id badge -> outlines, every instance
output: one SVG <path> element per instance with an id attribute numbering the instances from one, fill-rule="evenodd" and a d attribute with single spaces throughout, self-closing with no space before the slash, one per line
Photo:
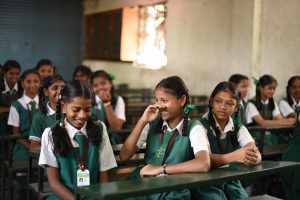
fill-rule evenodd
<path id="1" fill-rule="evenodd" d="M 89 170 L 86 169 L 83 171 L 79 169 L 78 171 L 77 169 L 77 186 L 86 186 L 90 185 L 90 175 Z"/>

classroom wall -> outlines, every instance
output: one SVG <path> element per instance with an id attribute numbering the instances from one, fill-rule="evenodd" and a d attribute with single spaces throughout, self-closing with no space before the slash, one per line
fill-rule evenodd
<path id="1" fill-rule="evenodd" d="M 158 70 L 141 69 L 133 67 L 130 63 L 84 60 L 84 64 L 91 66 L 93 70 L 104 69 L 116 75 L 116 83 L 127 83 L 132 87 L 154 87 L 159 80 L 169 75 L 180 75 L 186 82 L 192 94 L 210 94 L 213 88 L 219 81 L 226 80 L 233 73 L 242 73 L 250 76 L 267 73 L 271 73 L 277 78 L 279 85 L 276 95 L 277 99 L 283 95 L 287 79 L 293 74 L 300 74 L 298 53 L 300 42 L 298 36 L 300 32 L 299 16 L 300 0 L 255 0 L 251 1 L 229 0 L 189 0 L 185 1 L 169 0 L 168 4 L 167 33 L 167 48 L 168 66 Z M 85 13 L 90 13 L 119 8 L 123 6 L 130 6 L 137 5 L 139 1 L 127 0 L 121 0 L 103 1 L 91 0 L 85 2 Z M 254 22 L 254 14 L 260 7 L 256 5 L 261 5 L 261 14 L 259 18 L 262 24 Z M 256 34 L 261 37 L 257 39 L 252 36 Z M 253 46 L 258 47 L 259 51 L 253 49 Z M 142 1 L 147 4 L 154 1 Z M 251 95 L 255 93 L 252 86 Z"/>

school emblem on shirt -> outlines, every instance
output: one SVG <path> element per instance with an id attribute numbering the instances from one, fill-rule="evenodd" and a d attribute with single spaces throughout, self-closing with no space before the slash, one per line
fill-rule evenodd
<path id="1" fill-rule="evenodd" d="M 162 155 L 163 157 L 166 149 L 162 147 L 161 147 L 156 151 L 155 156 L 158 158 L 160 158 Z"/>

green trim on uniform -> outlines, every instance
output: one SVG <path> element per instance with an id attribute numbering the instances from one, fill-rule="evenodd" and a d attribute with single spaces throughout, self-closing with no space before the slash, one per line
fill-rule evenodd
<path id="1" fill-rule="evenodd" d="M 92 107 L 92 117 L 94 121 L 100 120 L 100 121 L 104 122 L 107 128 L 109 128 L 109 123 L 107 122 L 105 110 L 103 109 L 104 107 L 102 104 L 102 108 L 100 111 L 97 107 L 99 106 L 97 104 Z M 117 135 L 111 131 L 109 133 L 108 131 L 109 139 L 112 145 L 115 144 L 120 144 L 120 141 Z M 116 107 L 117 101 L 116 102 L 111 104 L 114 112 Z M 118 95 L 114 95 L 115 99 L 118 100 L 119 96 Z"/>
<path id="2" fill-rule="evenodd" d="M 55 154 L 58 164 L 58 168 L 61 182 L 65 186 L 72 192 L 74 193 L 74 190 L 77 186 L 77 171 L 79 168 L 79 162 L 71 148 L 67 151 L 67 156 L 65 157 L 59 154 Z M 100 168 L 99 157 L 100 153 L 99 151 L 99 147 L 89 143 L 89 147 L 87 157 L 86 164 L 87 162 L 87 169 L 89 170 L 90 176 L 90 185 L 94 184 L 99 183 L 99 178 Z M 46 199 L 55 200 L 60 200 L 61 198 L 54 193 L 53 193 Z M 103 127 L 102 125 L 98 125 L 99 131 L 103 133 Z M 91 198 L 82 197 L 81 200 L 86 200 Z M 78 154 L 80 153 L 79 148 L 75 148 Z"/>
<path id="3" fill-rule="evenodd" d="M 236 181 L 231 181 L 224 183 L 218 184 L 213 186 L 205 187 L 200 188 L 191 190 L 192 195 L 194 199 L 217 199 L 221 200 L 232 199 L 239 199 L 249 197 L 239 181 Z M 204 128 L 206 129 L 208 138 L 210 145 L 210 147 L 212 154 L 221 154 L 221 150 L 220 150 L 218 145 L 216 136 L 214 134 L 213 129 L 210 124 L 208 119 L 208 115 L 212 115 L 209 112 L 206 116 L 201 118 L 200 121 Z M 230 137 L 229 138 L 227 133 L 225 138 L 220 140 L 221 145 L 224 147 L 225 153 L 229 153 L 234 151 L 240 148 L 239 143 L 234 143 Z M 240 129 L 242 125 L 235 122 L 234 127 Z M 235 163 L 231 163 L 229 165 L 233 167 Z"/>
<path id="4" fill-rule="evenodd" d="M 29 114 L 28 114 L 30 111 L 24 108 L 20 102 L 18 101 L 16 101 L 12 103 L 12 106 L 16 108 L 17 112 L 19 113 L 20 125 L 19 127 L 20 133 L 23 136 L 29 136 L 29 132 L 31 127 L 31 123 L 29 118 Z M 16 142 L 13 152 L 13 160 L 23 160 L 28 159 L 28 149 L 26 148 L 17 141 Z"/>
<path id="5" fill-rule="evenodd" d="M 264 146 L 270 146 L 275 145 L 281 143 L 280 141 L 280 137 L 278 137 L 278 134 L 274 134 L 268 131 L 266 131 L 264 137 Z M 262 104 L 262 107 L 259 111 L 257 107 L 256 107 L 260 114 L 263 118 L 263 119 L 268 120 L 273 120 L 273 118 L 272 111 L 268 109 L 268 104 Z M 254 131 L 256 132 L 251 132 L 252 135 L 257 142 L 260 142 L 260 131 Z M 248 101 L 252 103 L 256 106 L 255 101 L 255 99 L 251 99 Z M 249 125 L 251 126 L 256 126 L 258 125 L 253 119 L 253 123 Z"/>
<path id="6" fill-rule="evenodd" d="M 147 139 L 147 146 L 145 156 L 145 164 L 158 165 L 162 165 L 164 155 L 167 145 L 175 131 L 170 131 L 172 132 L 165 131 L 163 143 L 161 143 L 162 135 L 162 128 L 157 129 L 158 125 L 162 120 L 160 116 L 150 123 L 150 128 Z M 166 164 L 175 164 L 183 162 L 194 159 L 194 154 L 191 145 L 189 137 L 190 132 L 193 127 L 200 124 L 198 120 L 188 120 L 188 126 L 187 133 L 185 136 L 178 134 L 173 143 L 169 154 L 166 160 Z M 143 196 L 132 198 L 127 199 L 156 199 L 154 200 L 161 199 L 190 199 L 190 191 L 187 189 L 177 191 L 172 191 L 163 193 L 148 195 L 150 196 Z M 140 172 L 141 166 L 127 178 L 130 180 L 140 179 Z"/>

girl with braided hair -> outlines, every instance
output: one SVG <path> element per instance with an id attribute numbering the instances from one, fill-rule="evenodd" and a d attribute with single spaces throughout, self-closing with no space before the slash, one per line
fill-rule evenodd
<path id="1" fill-rule="evenodd" d="M 61 99 L 57 102 L 56 117 L 58 121 L 64 112 L 65 118 L 61 123 L 57 123 L 53 128 L 46 128 L 42 136 L 41 145 L 41 151 L 39 161 L 40 166 L 45 167 L 49 183 L 54 193 L 47 198 L 50 199 L 74 199 L 74 190 L 77 186 L 81 186 L 108 181 L 107 170 L 117 166 L 109 140 L 105 125 L 103 123 L 97 124 L 91 119 L 91 114 L 93 93 L 88 83 L 76 80 L 65 84 L 61 92 Z"/>
<path id="2" fill-rule="evenodd" d="M 135 179 L 150 176 L 184 173 L 191 172 L 207 172 L 210 167 L 209 151 L 208 148 L 209 145 L 205 134 L 200 134 L 201 127 L 198 122 L 188 118 L 190 106 L 188 105 L 189 97 L 188 91 L 182 79 L 177 76 L 171 76 L 160 81 L 156 87 L 154 93 L 156 99 L 156 103 L 148 106 L 132 132 L 123 145 L 119 156 L 122 161 L 127 161 L 132 157 L 138 148 L 147 143 L 146 151 L 144 160 L 146 165 L 138 169 L 129 176 L 128 179 Z M 138 197 L 137 199 L 190 199 L 190 192 L 188 189 L 179 191 L 172 191 L 164 193 Z"/>
<path id="3" fill-rule="evenodd" d="M 201 125 L 201 133 L 204 134 L 206 133 L 210 144 L 210 148 L 211 152 L 210 157 L 212 167 L 216 168 L 228 165 L 232 165 L 234 163 L 241 163 L 247 165 L 255 165 L 261 162 L 261 156 L 256 146 L 252 137 L 245 126 L 237 121 L 235 121 L 231 118 L 232 114 L 238 110 L 240 97 L 237 87 L 233 82 L 220 82 L 215 88 L 210 96 L 209 105 L 209 112 L 200 119 Z M 194 193 L 195 199 L 239 199 L 247 197 L 247 194 L 239 181 L 231 181 L 228 182 L 205 188 L 198 190 Z"/>
<path id="4" fill-rule="evenodd" d="M 30 150 L 38 150 L 40 149 L 42 133 L 48 127 L 53 127 L 56 123 L 56 117 L 55 113 L 56 109 L 56 105 L 61 91 L 65 84 L 65 80 L 58 74 L 54 74 L 47 77 L 43 79 L 43 83 L 39 90 L 39 99 L 40 97 L 39 106 L 39 111 L 37 111 L 33 119 L 32 125 L 30 129 L 29 137 L 30 143 Z"/>
<path id="5" fill-rule="evenodd" d="M 300 110 L 300 76 L 292 76 L 288 81 L 288 83 L 286 87 L 286 97 L 279 102 L 279 108 L 283 116 L 287 118 L 296 118 L 299 116 Z"/>
<path id="6" fill-rule="evenodd" d="M 285 119 L 281 114 L 278 106 L 273 97 L 277 86 L 277 81 L 273 76 L 269 75 L 264 75 L 259 78 L 259 80 L 255 80 L 256 88 L 256 95 L 254 98 L 250 99 L 247 105 L 246 111 L 247 115 L 247 123 L 249 126 L 254 125 L 266 126 L 271 125 L 269 126 L 278 125 L 292 125 L 296 122 L 296 118 L 291 118 Z M 283 134 L 274 134 L 268 131 L 265 135 L 264 140 L 264 145 L 269 146 L 275 145 L 284 142 L 289 139 L 287 134 L 281 133 Z M 253 134 L 257 142 L 260 142 L 260 134 L 261 133 L 257 132 Z"/>

